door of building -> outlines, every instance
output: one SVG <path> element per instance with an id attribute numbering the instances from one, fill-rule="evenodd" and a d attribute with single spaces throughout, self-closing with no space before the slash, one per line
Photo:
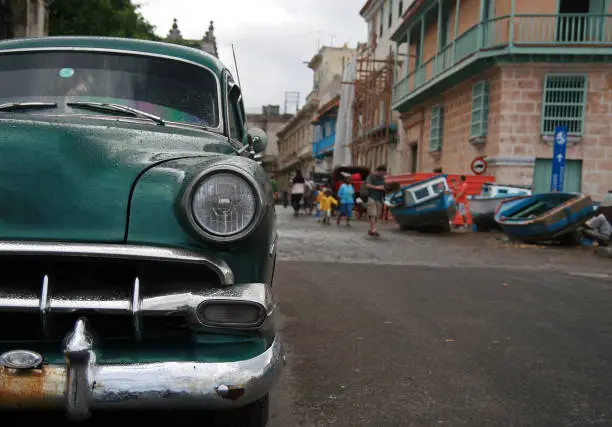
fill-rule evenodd
<path id="1" fill-rule="evenodd" d="M 559 7 L 557 23 L 557 41 L 566 42 L 581 42 L 604 41 L 605 28 L 607 7 L 608 0 L 558 0 Z"/>
<path id="2" fill-rule="evenodd" d="M 484 0 L 481 21 L 482 19 L 482 46 L 486 48 L 486 47 L 490 47 L 496 44 L 496 37 L 495 30 L 497 22 L 493 21 L 495 18 L 495 0 Z"/>
<path id="3" fill-rule="evenodd" d="M 410 169 L 410 173 L 416 173 L 417 171 L 417 163 L 418 149 L 418 145 L 413 143 L 410 147 L 410 160 L 411 164 Z"/>
<path id="4" fill-rule="evenodd" d="M 535 164 L 534 172 L 533 189 L 533 193 L 546 193 L 550 192 L 551 179 L 552 175 L 552 159 L 537 158 Z M 564 177 L 564 192 L 581 192 L 582 160 L 567 160 L 566 162 Z"/>

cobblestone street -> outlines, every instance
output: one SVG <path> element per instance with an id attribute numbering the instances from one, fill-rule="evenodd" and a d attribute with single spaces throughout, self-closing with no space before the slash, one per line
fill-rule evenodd
<path id="1" fill-rule="evenodd" d="M 400 231 L 397 225 L 392 222 L 380 224 L 381 238 L 367 236 L 367 221 L 351 221 L 352 227 L 348 229 L 344 224 L 324 226 L 315 222 L 314 216 L 293 217 L 290 210 L 277 206 L 279 235 L 279 259 L 285 261 L 302 261 L 358 263 L 385 265 L 445 267 L 474 267 L 528 270 L 543 269 L 579 273 L 612 273 L 612 263 L 608 260 L 595 256 L 591 248 L 531 245 L 502 241 L 502 233 L 486 233 L 458 232 L 448 235 Z"/>
<path id="2" fill-rule="evenodd" d="M 532 246 L 513 244 L 498 240 L 501 234 L 464 233 L 447 236 L 400 232 L 391 224 L 380 226 L 381 238 L 368 238 L 366 221 L 355 223 L 352 228 L 317 225 L 312 217 L 293 218 L 289 209 L 278 208 L 280 258 L 274 288 L 280 302 L 282 331 L 288 346 L 288 363 L 280 384 L 272 396 L 271 426 L 492 426 L 561 426 L 612 425 L 612 412 L 604 397 L 612 392 L 612 372 L 609 368 L 612 331 L 609 310 L 612 301 L 611 260 L 595 256 L 591 249 Z"/>

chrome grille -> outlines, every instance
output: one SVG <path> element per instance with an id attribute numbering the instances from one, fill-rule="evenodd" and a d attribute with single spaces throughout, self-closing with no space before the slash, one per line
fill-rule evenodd
<path id="1" fill-rule="evenodd" d="M 0 254 L 0 341 L 15 340 L 56 340 L 64 338 L 66 332 L 71 330 L 79 317 L 86 316 L 98 339 L 137 339 L 176 336 L 189 335 L 190 311 L 189 301 L 195 294 L 224 285 L 218 273 L 205 264 L 194 262 L 167 261 L 108 257 L 28 254 Z"/>

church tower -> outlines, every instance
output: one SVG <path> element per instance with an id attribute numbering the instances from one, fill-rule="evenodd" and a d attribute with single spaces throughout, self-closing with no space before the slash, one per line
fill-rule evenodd
<path id="1" fill-rule="evenodd" d="M 210 21 L 208 29 L 203 38 L 199 40 L 184 39 L 178 27 L 177 20 L 175 17 L 173 24 L 166 37 L 165 40 L 171 43 L 176 43 L 194 48 L 198 48 L 218 58 L 218 53 L 216 39 L 214 32 L 214 28 L 213 21 Z"/>
<path id="2" fill-rule="evenodd" d="M 214 34 L 214 28 L 213 21 L 210 21 L 210 24 L 208 30 L 203 38 L 201 42 L 201 49 L 205 51 L 218 58 L 218 52 L 217 47 L 216 38 Z"/>
<path id="3" fill-rule="evenodd" d="M 182 36 L 180 31 L 178 28 L 177 20 L 175 17 L 173 20 L 173 24 L 167 35 L 166 39 L 170 41 L 177 41 L 182 40 Z"/>

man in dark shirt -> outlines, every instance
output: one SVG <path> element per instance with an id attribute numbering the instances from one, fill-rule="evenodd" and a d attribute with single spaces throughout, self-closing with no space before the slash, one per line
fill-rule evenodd
<path id="1" fill-rule="evenodd" d="M 385 177 L 387 169 L 385 165 L 382 165 L 377 167 L 375 171 L 368 176 L 364 184 L 368 192 L 367 209 L 367 214 L 369 218 L 370 226 L 368 233 L 371 236 L 379 236 L 376 226 L 377 226 L 377 219 L 381 216 L 385 191 Z"/>

